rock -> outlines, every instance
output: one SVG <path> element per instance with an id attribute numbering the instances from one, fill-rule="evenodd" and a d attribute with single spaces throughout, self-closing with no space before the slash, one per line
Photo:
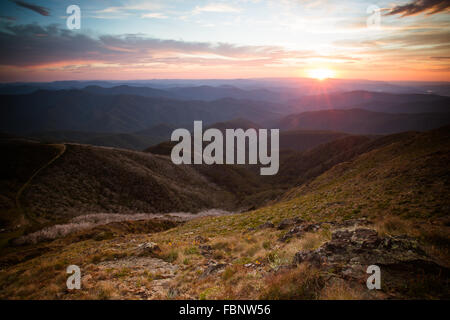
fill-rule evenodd
<path id="1" fill-rule="evenodd" d="M 311 224 L 307 224 L 303 223 L 303 224 L 298 225 L 288 231 L 285 235 L 281 236 L 278 240 L 282 242 L 286 242 L 287 241 L 293 237 L 301 237 L 304 233 L 309 232 L 314 232 L 320 229 L 321 224 L 319 223 Z"/>
<path id="2" fill-rule="evenodd" d="M 294 263 L 300 263 L 306 261 L 316 264 L 326 263 L 329 264 L 367 265 L 376 264 L 389 264 L 396 263 L 400 261 L 410 261 L 418 259 L 428 259 L 423 250 L 419 248 L 417 242 L 413 239 L 406 237 L 394 237 L 388 236 L 381 239 L 375 230 L 366 228 L 358 228 L 352 231 L 348 230 L 340 230 L 333 232 L 331 240 L 324 244 L 319 248 L 313 251 L 301 251 L 297 252 L 294 258 Z"/>
<path id="3" fill-rule="evenodd" d="M 261 230 L 264 229 L 273 228 L 275 227 L 273 223 L 269 221 L 267 222 L 262 224 L 257 227 L 257 229 Z"/>
<path id="4" fill-rule="evenodd" d="M 281 265 L 275 268 L 270 270 L 269 272 L 272 272 L 276 274 L 280 274 L 291 270 L 296 267 L 295 266 L 291 264 L 289 265 Z"/>
<path id="5" fill-rule="evenodd" d="M 421 293 L 423 298 L 431 296 L 443 298 L 450 296 L 440 285 L 431 285 L 438 283 L 449 283 L 450 269 L 437 263 L 428 257 L 415 239 L 407 236 L 379 236 L 375 229 L 363 228 L 358 228 L 354 230 L 338 230 L 333 232 L 331 239 L 316 250 L 308 251 L 304 250 L 296 253 L 293 260 L 294 265 L 306 262 L 320 269 L 326 270 L 326 273 L 352 283 L 357 286 L 363 286 L 364 290 L 368 275 L 366 272 L 369 265 L 376 265 L 380 267 L 382 275 L 382 293 L 392 298 L 417 298 Z M 426 287 L 424 291 L 417 291 L 416 288 L 421 288 Z"/>
<path id="6" fill-rule="evenodd" d="M 212 247 L 209 245 L 200 245 L 197 247 L 201 250 L 208 251 L 212 251 Z"/>
<path id="7" fill-rule="evenodd" d="M 278 230 L 283 230 L 296 225 L 304 222 L 305 221 L 297 217 L 295 218 L 283 219 L 279 224 L 277 227 Z"/>
<path id="8" fill-rule="evenodd" d="M 342 221 L 334 224 L 337 228 L 344 228 L 356 226 L 366 226 L 371 224 L 372 223 L 365 218 L 359 218 L 357 219 L 351 219 Z"/>
<path id="9" fill-rule="evenodd" d="M 205 238 L 199 235 L 195 237 L 194 241 L 197 243 L 203 244 L 204 243 L 208 242 L 208 239 Z"/>
<path id="10" fill-rule="evenodd" d="M 295 264 L 299 264 L 304 262 L 306 261 L 310 262 L 312 261 L 312 257 L 318 257 L 318 255 L 315 255 L 314 252 L 308 251 L 300 251 L 295 254 L 293 263 Z"/>
<path id="11" fill-rule="evenodd" d="M 213 263 L 215 264 L 210 264 L 202 274 L 200 277 L 200 278 L 204 278 L 210 275 L 215 273 L 224 268 L 228 265 L 227 264 L 221 263 Z"/>
<path id="12" fill-rule="evenodd" d="M 213 248 L 209 245 L 199 245 L 198 247 L 200 251 L 200 254 L 206 257 L 211 257 L 212 255 Z"/>
<path id="13" fill-rule="evenodd" d="M 319 230 L 321 226 L 321 224 L 319 223 L 310 223 L 312 224 L 307 224 L 303 229 L 304 232 L 315 232 Z"/>
<path id="14" fill-rule="evenodd" d="M 147 255 L 156 255 L 162 252 L 161 251 L 161 250 L 157 243 L 151 242 L 147 242 L 139 245 L 138 244 L 138 248 L 137 248 L 139 252 L 138 255 L 142 256 Z"/>

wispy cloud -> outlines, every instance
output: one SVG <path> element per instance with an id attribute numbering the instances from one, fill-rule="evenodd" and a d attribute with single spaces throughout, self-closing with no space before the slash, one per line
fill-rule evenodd
<path id="1" fill-rule="evenodd" d="M 141 15 L 141 18 L 154 19 L 164 19 L 168 18 L 167 16 L 161 13 L 146 13 Z"/>
<path id="2" fill-rule="evenodd" d="M 50 11 L 49 9 L 42 6 L 31 4 L 24 1 L 16 0 L 11 0 L 17 5 L 33 11 L 42 15 L 43 16 L 50 16 Z"/>
<path id="3" fill-rule="evenodd" d="M 387 11 L 386 15 L 395 15 L 399 14 L 404 17 L 407 16 L 418 15 L 416 14 L 425 13 L 430 15 L 442 12 L 450 11 L 450 1 L 446 0 L 415 0 L 411 2 L 403 5 L 397 5 L 388 11 Z"/>
<path id="4" fill-rule="evenodd" d="M 99 13 L 115 13 L 129 11 L 151 11 L 161 9 L 162 6 L 158 3 L 154 2 L 144 1 L 145 2 L 127 3 L 126 4 L 119 6 L 113 6 L 107 7 L 101 10 L 97 11 Z"/>
<path id="5" fill-rule="evenodd" d="M 211 3 L 204 6 L 197 6 L 192 12 L 196 14 L 204 12 L 227 13 L 237 13 L 241 11 L 241 9 L 227 4 L 221 3 Z"/>
<path id="6" fill-rule="evenodd" d="M 162 9 L 162 5 L 156 2 L 140 1 L 138 2 L 134 1 L 132 2 L 127 2 L 120 6 L 111 6 L 98 10 L 96 10 L 92 16 L 93 18 L 106 19 L 122 19 L 137 15 L 143 18 L 167 18 L 167 16 L 161 13 L 155 11 Z"/>

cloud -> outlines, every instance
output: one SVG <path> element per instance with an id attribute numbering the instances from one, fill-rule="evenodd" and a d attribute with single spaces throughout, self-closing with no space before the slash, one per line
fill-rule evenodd
<path id="1" fill-rule="evenodd" d="M 137 3 L 128 3 L 121 6 L 115 6 L 107 7 L 104 9 L 98 10 L 95 12 L 100 14 L 111 13 L 116 13 L 114 14 L 123 13 L 129 13 L 133 11 L 151 11 L 158 10 L 162 8 L 162 5 L 159 4 L 154 2 L 139 2 Z"/>
<path id="2" fill-rule="evenodd" d="M 385 15 L 395 15 L 399 14 L 403 17 L 416 15 L 420 13 L 425 13 L 429 15 L 435 14 L 437 13 L 449 11 L 450 7 L 450 1 L 446 0 L 415 0 L 410 3 L 402 5 L 398 5 L 389 10 Z"/>
<path id="3" fill-rule="evenodd" d="M 315 53 L 308 51 L 288 51 L 278 46 L 253 46 L 237 45 L 226 43 L 192 42 L 151 38 L 140 35 L 105 35 L 95 38 L 84 34 L 72 32 L 64 28 L 60 28 L 56 25 L 42 26 L 36 24 L 18 25 L 3 23 L 0 29 L 0 60 L 2 65 L 21 67 L 31 67 L 52 64 L 57 64 L 84 61 L 91 63 L 99 62 L 109 64 L 131 65 L 135 64 L 162 63 L 176 65 L 190 63 L 210 65 L 215 63 L 230 64 L 258 64 L 262 65 L 266 62 L 276 63 L 293 56 L 300 57 L 309 57 Z"/>
<path id="4" fill-rule="evenodd" d="M 89 17 L 93 18 L 102 19 L 124 19 L 129 18 L 132 16 L 138 16 L 142 18 L 164 19 L 169 17 L 161 13 L 151 13 L 157 11 L 161 11 L 164 6 L 156 1 L 151 2 L 147 1 L 133 1 L 131 2 L 127 1 L 119 6 L 110 6 L 103 9 L 94 11 Z"/>
<path id="5" fill-rule="evenodd" d="M 168 18 L 167 16 L 161 13 L 145 13 L 147 14 L 143 14 L 142 13 L 141 18 L 158 19 L 164 19 Z"/>
<path id="6" fill-rule="evenodd" d="M 50 14 L 49 9 L 44 7 L 28 3 L 24 1 L 16 0 L 11 0 L 17 5 L 26 8 L 42 15 L 43 16 L 50 16 Z"/>
<path id="7" fill-rule="evenodd" d="M 16 18 L 11 16 L 2 16 L 4 15 L 0 16 L 0 20 L 9 21 L 16 21 Z"/>
<path id="8" fill-rule="evenodd" d="M 193 11 L 194 14 L 196 14 L 204 12 L 227 13 L 236 13 L 241 11 L 241 9 L 232 6 L 227 4 L 217 3 L 212 3 L 201 7 L 197 6 Z"/>
<path id="9" fill-rule="evenodd" d="M 361 72 L 373 69 L 375 73 L 395 68 L 418 69 L 442 70 L 439 68 L 449 68 L 448 54 L 450 47 L 447 29 L 415 29 L 405 33 L 399 30 L 383 34 L 375 39 L 359 38 L 332 42 L 333 50 L 326 54 L 321 54 L 313 50 L 297 50 L 275 45 L 239 45 L 228 43 L 186 41 L 153 38 L 142 34 L 107 35 L 97 36 L 72 31 L 57 25 L 42 26 L 37 24 L 20 25 L 10 22 L 0 20 L 0 79 L 16 79 L 21 73 L 25 79 L 31 74 L 38 80 L 45 74 L 51 79 L 56 73 L 61 79 L 69 78 L 76 73 L 81 77 L 88 74 L 94 77 L 96 73 L 106 72 L 119 78 L 125 75 L 132 76 L 136 74 L 157 76 L 196 74 L 221 76 L 225 74 L 256 75 L 266 76 L 275 70 L 285 70 L 291 73 L 313 64 L 321 65 L 342 66 L 351 72 Z M 392 75 L 397 77 L 400 71 L 392 71 Z"/>

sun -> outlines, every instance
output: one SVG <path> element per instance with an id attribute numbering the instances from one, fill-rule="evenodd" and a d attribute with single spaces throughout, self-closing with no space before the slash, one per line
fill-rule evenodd
<path id="1" fill-rule="evenodd" d="M 334 77 L 335 73 L 333 70 L 321 68 L 322 69 L 313 69 L 308 71 L 307 73 L 310 78 L 313 78 L 321 81 L 326 79 Z"/>

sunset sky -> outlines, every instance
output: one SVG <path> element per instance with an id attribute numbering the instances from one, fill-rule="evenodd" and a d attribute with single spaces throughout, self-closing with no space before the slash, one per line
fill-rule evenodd
<path id="1" fill-rule="evenodd" d="M 153 1 L 59 0 L 16 1 L 1 1 L 0 26 L 0 81 L 40 81 L 102 79 L 206 78 L 307 77 L 320 77 L 316 74 L 345 79 L 450 81 L 450 0 L 367 1 L 355 0 L 332 1 L 324 0 L 267 0 L 194 1 L 168 0 Z M 81 8 L 81 30 L 69 30 L 66 25 L 66 8 L 74 3 Z M 367 27 L 367 20 L 372 14 L 368 8 L 374 4 L 381 10 L 380 27 Z"/>

